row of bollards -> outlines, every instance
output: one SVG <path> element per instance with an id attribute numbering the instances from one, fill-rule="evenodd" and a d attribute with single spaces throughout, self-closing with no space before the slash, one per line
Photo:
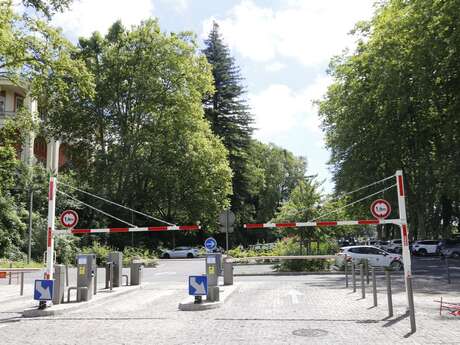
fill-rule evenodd
<path id="1" fill-rule="evenodd" d="M 360 285 L 361 291 L 362 299 L 366 299 L 366 282 L 368 286 L 372 279 L 373 305 L 376 308 L 378 304 L 377 291 L 377 285 L 375 267 L 370 267 L 370 277 L 369 274 L 369 265 L 366 259 L 364 262 L 359 264 Z M 392 287 L 391 289 L 391 269 L 385 269 L 385 275 L 387 295 L 388 314 L 389 318 L 393 316 Z M 356 273 L 357 267 L 356 263 L 351 262 L 351 275 L 353 292 L 357 292 L 357 282 Z M 347 289 L 349 286 L 349 265 L 347 262 L 344 267 L 345 267 L 345 285 Z"/>

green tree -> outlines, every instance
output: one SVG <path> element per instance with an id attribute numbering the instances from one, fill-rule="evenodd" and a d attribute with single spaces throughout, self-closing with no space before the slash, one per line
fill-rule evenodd
<path id="1" fill-rule="evenodd" d="M 204 57 L 197 54 L 197 47 L 190 33 L 163 34 L 155 20 L 149 20 L 127 31 L 118 21 L 113 25 L 105 37 L 95 32 L 90 38 L 80 38 L 80 56 L 95 76 L 96 92 L 93 100 L 82 100 L 78 111 L 71 109 L 56 115 L 52 120 L 55 130 L 72 140 L 71 156 L 74 170 L 81 186 L 109 199 L 176 224 L 201 222 L 205 227 L 211 224 L 215 227 L 215 219 L 219 211 L 228 205 L 227 196 L 231 194 L 231 172 L 227 160 L 227 152 L 220 140 L 213 135 L 204 117 L 201 101 L 205 94 L 212 92 L 212 78 L 209 65 Z M 96 203 L 102 208 L 136 225 L 154 225 L 151 221 L 108 206 L 103 203 Z M 81 224 L 121 225 L 85 210 L 86 215 Z M 122 247 L 129 239 L 120 236 L 119 243 Z"/>
<path id="2" fill-rule="evenodd" d="M 233 172 L 233 194 L 231 202 L 231 206 L 241 220 L 251 218 L 251 209 L 248 192 L 249 187 L 248 168 L 248 148 L 250 144 L 251 135 L 253 130 L 251 126 L 253 121 L 244 98 L 245 92 L 240 71 L 229 51 L 228 47 L 224 44 L 218 30 L 218 24 L 214 22 L 213 27 L 205 43 L 206 48 L 202 51 L 211 65 L 215 91 L 213 94 L 207 94 L 203 101 L 206 116 L 214 133 L 221 138 L 229 153 L 230 166 Z"/>
<path id="3" fill-rule="evenodd" d="M 460 5 L 458 1 L 394 1 L 383 2 L 372 20 L 358 25 L 356 31 L 359 42 L 356 51 L 337 58 L 331 63 L 330 72 L 335 79 L 320 107 L 327 143 L 332 153 L 331 161 L 338 192 L 346 191 L 390 175 L 400 168 L 404 170 L 408 195 L 408 214 L 411 227 L 419 238 L 440 236 L 440 218 L 444 218 L 445 224 L 452 224 L 459 198 L 457 173 L 459 165 L 458 150 L 451 150 L 459 144 L 458 134 L 460 130 L 458 119 L 459 99 L 459 77 L 454 66 L 458 66 L 459 56 L 456 47 L 460 39 L 460 32 L 456 29 Z"/>

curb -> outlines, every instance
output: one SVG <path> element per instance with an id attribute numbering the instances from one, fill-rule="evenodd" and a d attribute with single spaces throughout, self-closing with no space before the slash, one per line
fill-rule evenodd
<path id="1" fill-rule="evenodd" d="M 234 285 L 219 286 L 220 294 L 220 300 L 216 302 L 208 302 L 204 301 L 203 303 L 199 304 L 194 304 L 194 297 L 190 296 L 185 299 L 179 303 L 178 309 L 182 311 L 197 311 L 215 309 L 221 307 L 225 302 L 234 292 L 238 288 L 239 284 L 232 284 Z"/>
<path id="2" fill-rule="evenodd" d="M 25 318 L 40 317 L 45 317 L 50 316 L 61 315 L 67 312 L 73 311 L 84 308 L 84 307 L 97 305 L 106 301 L 113 298 L 128 294 L 142 288 L 142 285 L 137 285 L 133 286 L 126 287 L 122 290 L 112 290 L 113 292 L 98 291 L 98 294 L 104 293 L 102 294 L 108 293 L 107 294 L 96 299 L 84 302 L 73 302 L 54 305 L 45 309 L 37 309 L 37 307 L 25 309 L 22 316 Z"/>

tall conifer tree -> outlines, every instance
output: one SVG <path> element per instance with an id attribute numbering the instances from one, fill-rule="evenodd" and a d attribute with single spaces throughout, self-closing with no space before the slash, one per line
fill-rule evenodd
<path id="1" fill-rule="evenodd" d="M 232 209 L 239 212 L 241 217 L 248 219 L 250 210 L 246 209 L 245 204 L 249 198 L 247 184 L 246 169 L 247 153 L 253 129 L 251 125 L 253 121 L 244 97 L 245 92 L 239 67 L 235 63 L 234 59 L 230 54 L 229 49 L 223 42 L 218 30 L 218 24 L 214 22 L 212 29 L 205 43 L 206 47 L 203 52 L 212 66 L 212 71 L 214 79 L 215 93 L 204 99 L 205 114 L 215 134 L 219 135 L 229 152 L 230 165 L 233 171 L 233 186 Z"/>

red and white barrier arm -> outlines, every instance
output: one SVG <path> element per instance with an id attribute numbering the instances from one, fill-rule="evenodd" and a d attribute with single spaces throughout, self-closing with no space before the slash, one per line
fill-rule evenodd
<path id="1" fill-rule="evenodd" d="M 56 235 L 67 234 L 77 234 L 100 233 L 115 233 L 138 232 L 149 232 L 172 231 L 189 231 L 198 230 L 202 228 L 197 225 L 183 225 L 181 226 L 173 225 L 171 226 L 167 226 L 145 227 L 123 228 L 112 228 L 90 229 L 79 229 L 61 230 L 57 230 L 54 232 Z"/>
<path id="2" fill-rule="evenodd" d="M 340 226 L 363 225 L 386 224 L 395 224 L 400 225 L 400 219 L 371 219 L 369 220 L 360 220 L 338 221 L 328 221 L 306 222 L 278 223 L 271 223 L 249 224 L 245 224 L 243 228 L 249 229 L 272 228 L 282 228 L 305 227 L 319 227 Z"/>

